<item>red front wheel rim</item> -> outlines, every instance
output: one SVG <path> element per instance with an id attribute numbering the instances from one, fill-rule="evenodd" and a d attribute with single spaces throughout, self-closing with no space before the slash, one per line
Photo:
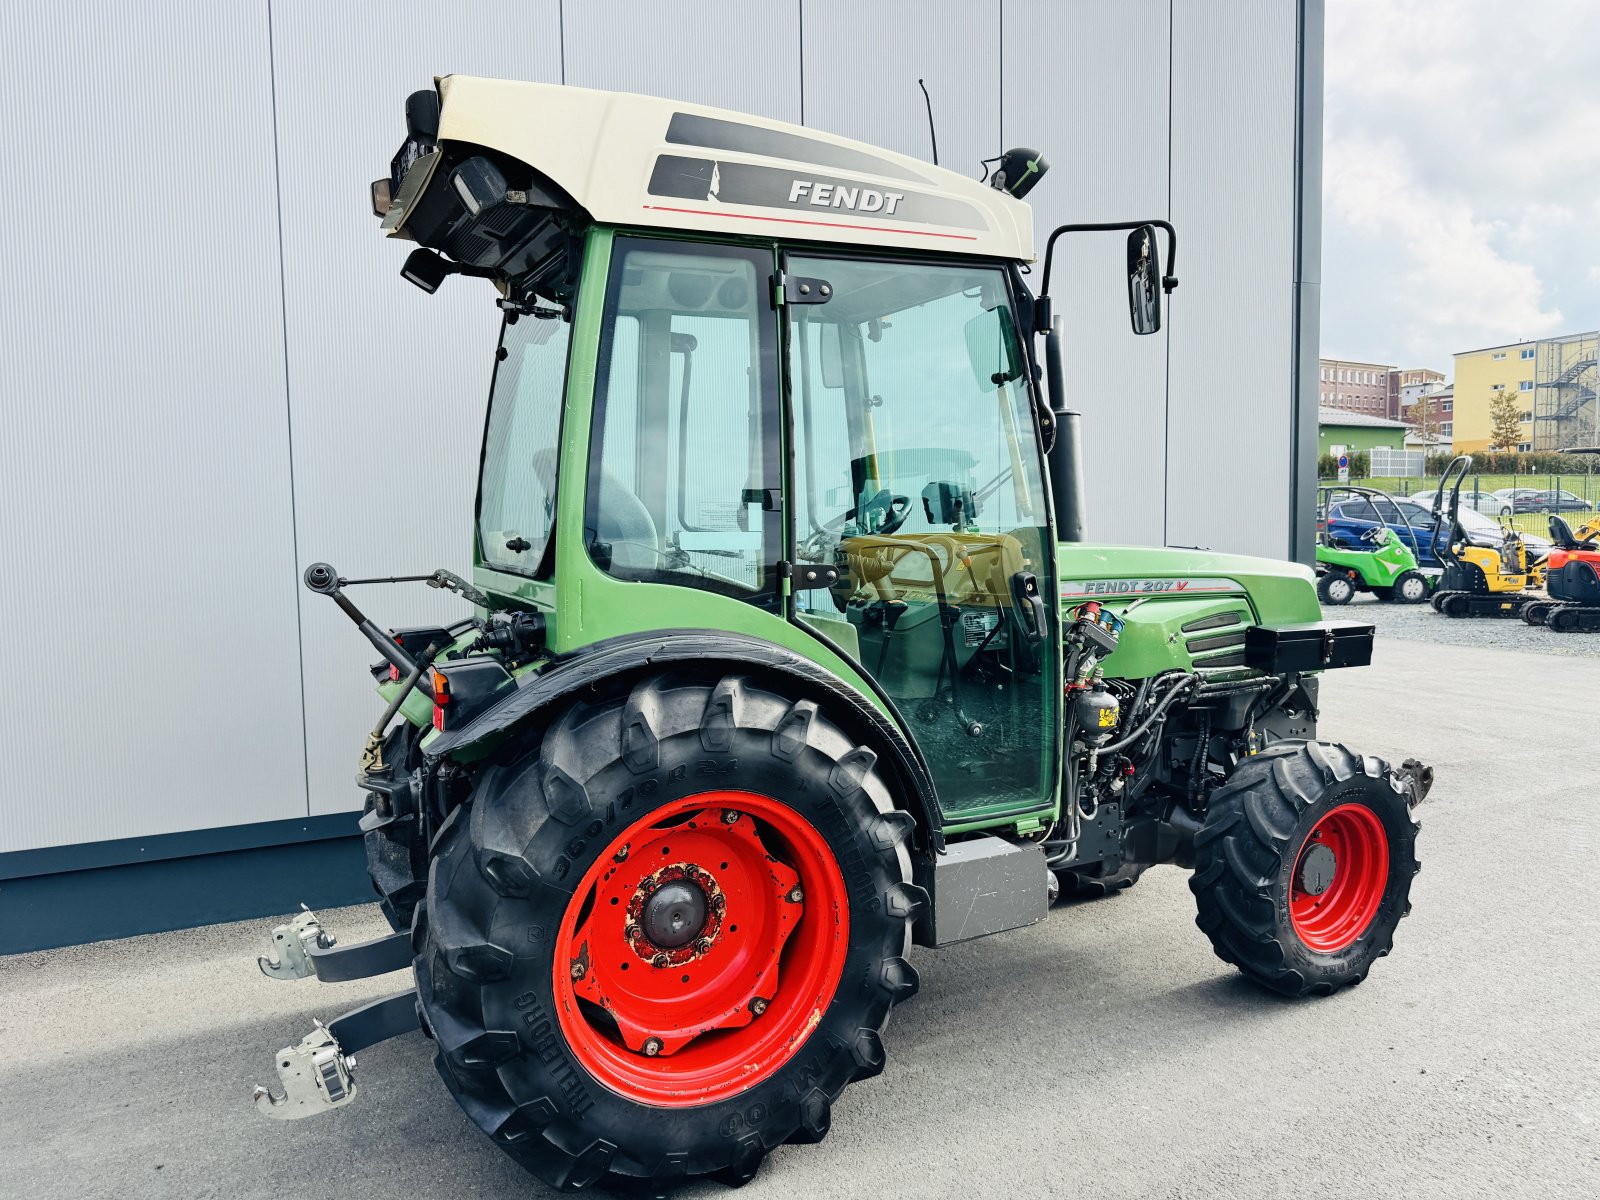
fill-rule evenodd
<path id="1" fill-rule="evenodd" d="M 792 808 L 764 795 L 741 791 L 711 791 L 674 800 L 627 827 L 588 869 L 568 904 L 559 930 L 553 972 L 558 1019 L 572 1052 L 595 1078 L 620 1095 L 655 1105 L 686 1106 L 710 1103 L 747 1090 L 772 1076 L 799 1048 L 833 1000 L 848 950 L 848 901 L 835 856 L 815 827 Z"/>
<path id="2" fill-rule="evenodd" d="M 1368 930 L 1382 905 L 1389 873 L 1389 844 L 1383 825 L 1375 811 L 1360 803 L 1343 803 L 1322 815 L 1301 845 L 1291 877 L 1290 918 L 1296 935 L 1311 950 L 1330 954 L 1352 945 Z"/>

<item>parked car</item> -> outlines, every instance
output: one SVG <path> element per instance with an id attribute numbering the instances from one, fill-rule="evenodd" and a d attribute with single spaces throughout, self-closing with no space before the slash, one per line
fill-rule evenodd
<path id="1" fill-rule="evenodd" d="M 1492 493 L 1500 505 L 1495 515 L 1507 516 L 1540 511 L 1539 506 L 1543 493 L 1539 489 L 1527 488 L 1507 488 L 1499 489 Z"/>
<path id="2" fill-rule="evenodd" d="M 1324 518 L 1319 519 L 1319 529 L 1325 526 L 1330 536 L 1352 545 L 1358 545 L 1362 532 L 1382 524 L 1393 530 L 1413 551 L 1419 566 L 1425 569 L 1442 569 L 1444 564 L 1434 552 L 1432 545 L 1435 524 L 1431 509 L 1417 503 L 1414 498 L 1399 499 L 1386 497 L 1370 500 L 1362 495 L 1332 501 Z M 1504 529 L 1497 521 L 1463 505 L 1458 512 L 1459 523 L 1477 542 L 1498 547 L 1504 541 Z M 1542 559 L 1553 547 L 1548 538 L 1524 533 L 1523 540 L 1530 557 Z"/>
<path id="3" fill-rule="evenodd" d="M 1490 515 L 1500 515 L 1502 504 L 1494 493 L 1464 489 L 1460 494 L 1460 504 L 1462 508 Z M 1414 494 L 1407 498 L 1431 511 L 1434 506 L 1437 493 L 1436 489 Z"/>
<path id="4" fill-rule="evenodd" d="M 1595 506 L 1574 493 L 1563 489 L 1550 489 L 1538 492 L 1541 506 L 1535 511 L 1554 513 L 1566 511 L 1592 511 Z"/>

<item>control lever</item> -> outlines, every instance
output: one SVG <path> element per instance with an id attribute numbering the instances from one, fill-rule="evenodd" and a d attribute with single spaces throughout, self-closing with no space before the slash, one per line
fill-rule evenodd
<path id="1" fill-rule="evenodd" d="M 1037 643 L 1045 640 L 1048 635 L 1048 612 L 1041 596 L 1037 578 L 1032 572 L 1020 571 L 1011 576 L 1012 591 L 1017 604 L 1023 631 L 1030 641 Z"/>

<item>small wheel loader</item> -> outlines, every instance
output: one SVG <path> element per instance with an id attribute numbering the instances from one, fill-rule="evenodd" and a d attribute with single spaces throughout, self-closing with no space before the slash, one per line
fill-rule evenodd
<path id="1" fill-rule="evenodd" d="M 1191 869 L 1198 925 L 1222 959 L 1281 996 L 1328 995 L 1359 981 L 1389 951 L 1417 870 L 1415 813 L 1432 775 L 1318 738 L 1320 676 L 1370 661 L 1372 626 L 1322 620 L 1308 567 L 1184 548 L 1119 547 L 1086 541 L 1079 424 L 1062 391 L 1062 318 L 1051 315 L 1051 255 L 1065 233 L 1127 232 L 1125 294 L 1134 335 L 1158 329 L 1177 238 L 1165 221 L 1127 220 L 1052 230 L 1038 274 L 1027 194 L 1048 166 L 1036 150 L 1007 151 L 986 184 L 865 144 L 752 116 L 637 96 L 453 75 L 407 101 L 405 141 L 372 196 L 386 232 L 416 244 L 402 274 L 429 292 L 454 275 L 475 277 L 500 317 L 472 530 L 474 574 L 412 577 L 460 596 L 462 617 L 442 627 L 385 629 L 351 599 L 358 582 L 319 562 L 304 583 L 340 606 L 381 657 L 372 674 L 385 707 L 360 760 L 370 874 L 393 935 L 344 946 L 309 911 L 277 930 L 261 970 L 279 978 L 355 979 L 403 969 L 415 984 L 317 1027 L 276 1058 L 280 1087 L 255 1093 L 266 1116 L 305 1117 L 357 1099 L 356 1051 L 420 1026 L 447 1088 L 493 1143 L 557 1189 L 608 1185 L 660 1194 L 697 1177 L 745 1183 L 776 1145 L 822 1141 L 843 1088 L 883 1071 L 889 1013 L 919 990 L 911 946 L 943 947 L 1042 921 L 1057 890 L 1115 890 L 1162 862 Z"/>

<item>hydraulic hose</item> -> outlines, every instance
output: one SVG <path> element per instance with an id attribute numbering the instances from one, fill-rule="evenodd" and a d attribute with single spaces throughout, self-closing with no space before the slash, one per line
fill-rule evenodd
<path id="1" fill-rule="evenodd" d="M 1118 741 L 1095 749 L 1096 757 L 1104 757 L 1124 750 L 1139 740 L 1157 720 L 1163 717 L 1168 709 L 1182 692 L 1199 681 L 1198 674 L 1182 674 L 1156 704 L 1152 711 L 1135 729 Z"/>

